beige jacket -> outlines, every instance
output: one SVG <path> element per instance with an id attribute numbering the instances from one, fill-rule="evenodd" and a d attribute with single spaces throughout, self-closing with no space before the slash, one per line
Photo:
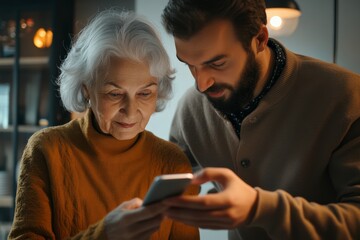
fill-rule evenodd
<path id="1" fill-rule="evenodd" d="M 252 113 L 244 119 L 239 140 L 230 122 L 223 118 L 212 106 L 204 95 L 191 88 L 181 100 L 173 122 L 170 139 L 182 147 L 189 157 L 204 167 L 223 167 L 230 168 L 242 179 L 258 190 L 259 198 L 255 214 L 250 224 L 230 233 L 230 239 L 255 239 L 360 239 L 360 76 L 350 72 L 333 64 L 329 64 L 315 59 L 298 55 L 286 50 L 287 60 L 286 66 L 277 82 Z"/>

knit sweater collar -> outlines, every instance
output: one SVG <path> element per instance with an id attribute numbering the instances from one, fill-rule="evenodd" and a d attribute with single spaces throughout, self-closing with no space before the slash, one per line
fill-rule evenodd
<path id="1" fill-rule="evenodd" d="M 94 150 L 95 150 L 96 154 L 103 153 L 111 155 L 121 154 L 127 152 L 131 150 L 142 148 L 145 138 L 146 133 L 145 131 L 139 134 L 133 138 L 128 140 L 119 140 L 115 138 L 111 135 L 106 135 L 108 134 L 101 133 L 95 129 L 93 121 L 93 114 L 91 110 L 88 110 L 85 115 L 81 120 L 80 125 L 83 132 L 87 140 Z"/>

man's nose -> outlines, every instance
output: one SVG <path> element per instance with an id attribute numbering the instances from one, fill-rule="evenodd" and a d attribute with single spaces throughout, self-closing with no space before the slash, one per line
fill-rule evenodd
<path id="1" fill-rule="evenodd" d="M 197 88 L 200 92 L 204 92 L 214 84 L 215 82 L 214 78 L 207 69 L 196 69 L 195 67 L 194 72 L 194 77 L 196 81 Z"/>

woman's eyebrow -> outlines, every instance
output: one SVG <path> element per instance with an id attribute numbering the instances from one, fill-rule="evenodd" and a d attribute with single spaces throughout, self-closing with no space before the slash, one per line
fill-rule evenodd
<path id="1" fill-rule="evenodd" d="M 154 85 L 156 86 L 158 85 L 157 82 L 151 82 L 143 86 L 139 86 L 142 88 L 146 88 Z M 122 89 L 122 87 L 113 82 L 106 82 L 105 85 L 107 85 L 114 86 L 114 87 Z"/>
<path id="2" fill-rule="evenodd" d="M 143 86 L 142 87 L 142 88 L 146 88 L 154 85 L 157 86 L 157 83 L 155 82 L 151 82 Z"/>
<path id="3" fill-rule="evenodd" d="M 104 84 L 105 86 L 108 85 L 113 86 L 117 88 L 122 88 L 122 87 L 113 82 L 109 81 Z"/>

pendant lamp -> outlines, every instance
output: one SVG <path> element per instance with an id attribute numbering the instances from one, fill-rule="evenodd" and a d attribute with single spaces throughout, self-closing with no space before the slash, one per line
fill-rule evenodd
<path id="1" fill-rule="evenodd" d="M 268 27 L 270 37 L 271 36 L 288 36 L 294 32 L 298 24 L 299 18 L 301 14 L 300 8 L 296 2 L 292 0 L 266 0 L 267 27 Z"/>

